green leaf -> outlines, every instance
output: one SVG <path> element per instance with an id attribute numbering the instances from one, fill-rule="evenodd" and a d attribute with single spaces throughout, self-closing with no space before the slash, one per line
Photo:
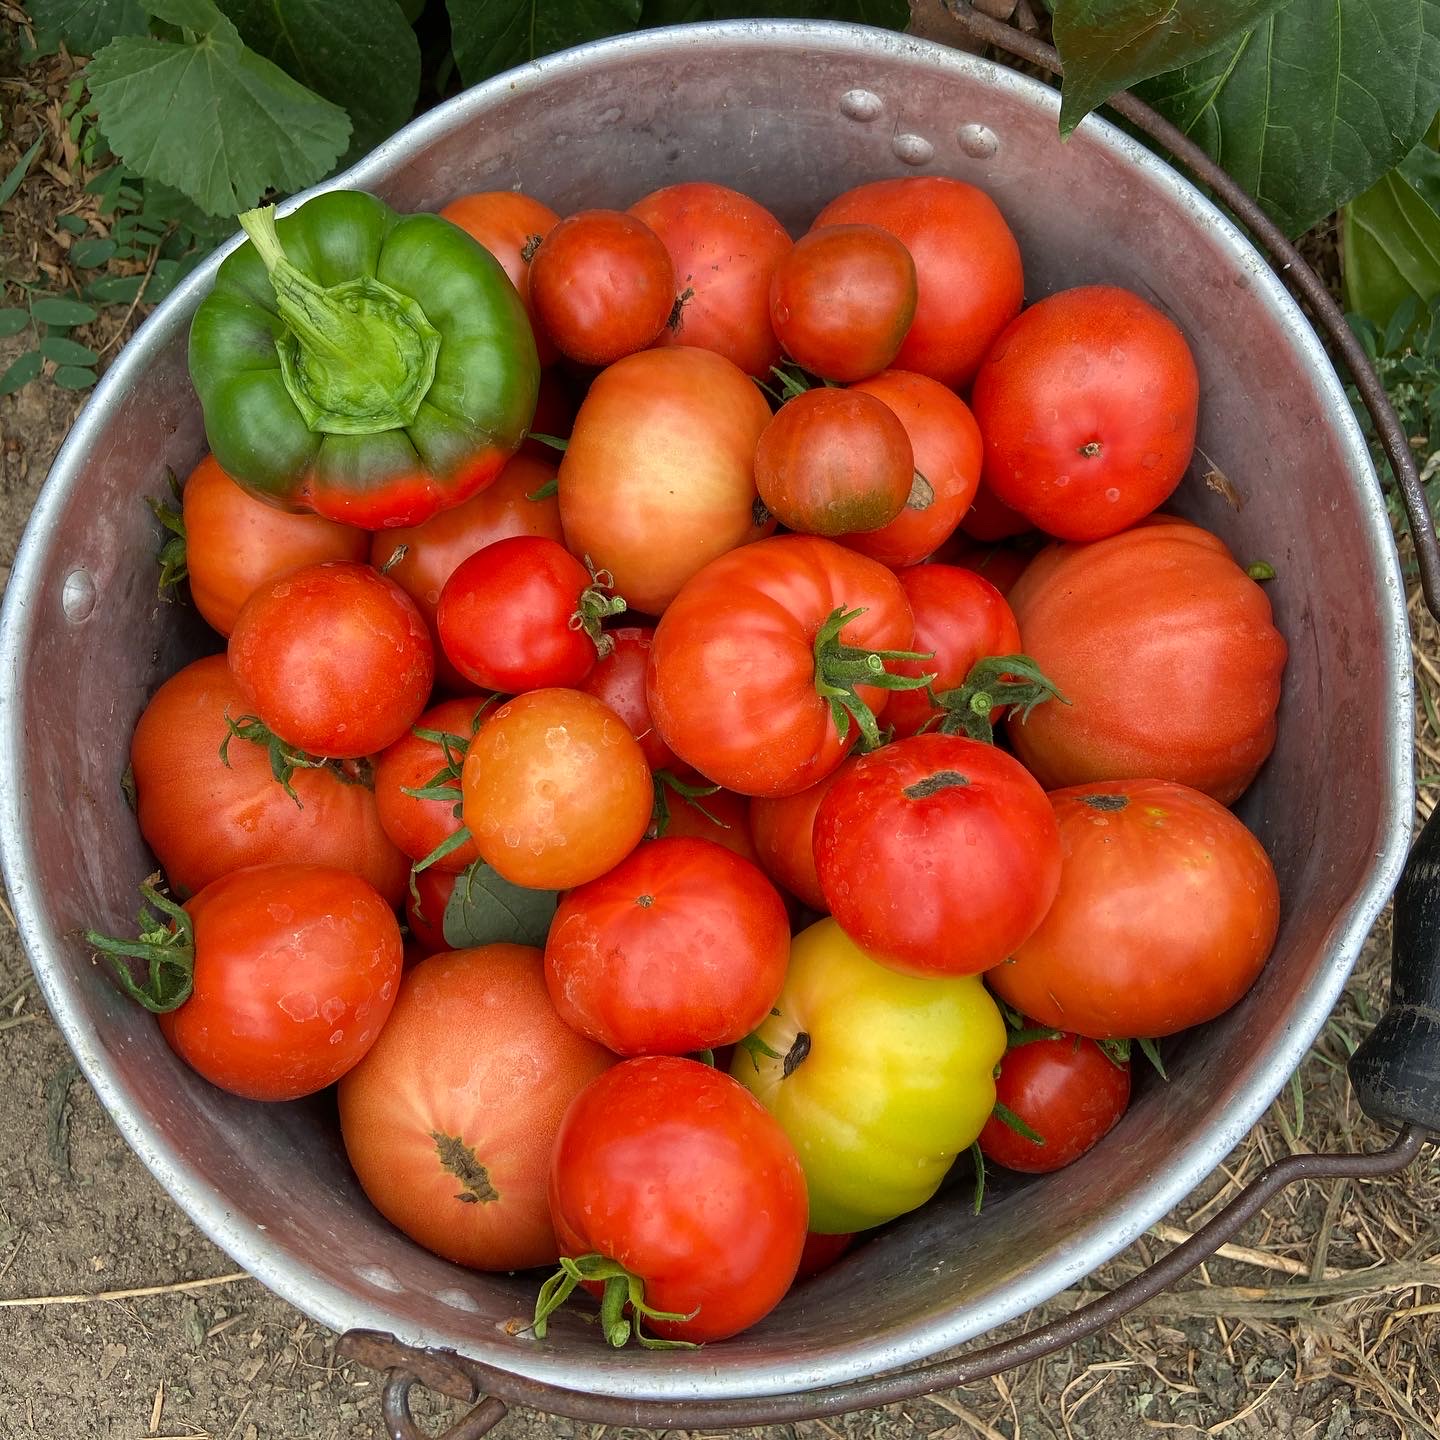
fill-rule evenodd
<path id="1" fill-rule="evenodd" d="M 84 220 L 77 215 L 72 214 L 60 216 L 57 221 L 57 225 L 69 233 L 76 235 L 81 235 L 85 233 L 86 227 Z"/>
<path id="2" fill-rule="evenodd" d="M 33 301 L 32 314 L 36 320 L 49 325 L 63 327 L 87 324 L 95 319 L 98 313 L 91 305 L 65 297 L 57 296 L 47 296 Z"/>
<path id="3" fill-rule="evenodd" d="M 12 336 L 22 331 L 30 322 L 30 317 L 25 310 L 17 308 L 5 308 L 0 310 L 0 337 Z"/>
<path id="4" fill-rule="evenodd" d="M 38 350 L 23 353 L 0 376 L 0 397 L 14 393 L 41 374 L 42 358 Z"/>
<path id="5" fill-rule="evenodd" d="M 68 253 L 68 258 L 72 264 L 82 268 L 93 268 L 103 265 L 113 257 L 118 247 L 114 239 L 106 237 L 88 237 L 77 242 Z"/>
<path id="6" fill-rule="evenodd" d="M 97 380 L 97 374 L 93 369 L 70 366 L 62 366 L 55 371 L 53 378 L 54 384 L 63 389 L 82 390 L 94 385 Z"/>
<path id="7" fill-rule="evenodd" d="M 73 54 L 89 56 L 106 43 L 120 35 L 145 33 L 147 29 L 145 9 L 137 0 L 28 0 L 30 16 L 39 31 L 59 36 Z"/>
<path id="8" fill-rule="evenodd" d="M 1196 141 L 1254 196 L 1288 233 L 1295 236 L 1371 185 L 1414 147 L 1440 108 L 1440 0 L 1292 0 L 1289 5 L 1213 55 L 1141 85 L 1138 91 Z"/>
<path id="9" fill-rule="evenodd" d="M 1208 0 L 1204 3 L 1181 3 L 1177 0 L 1058 0 L 1054 7 L 1054 41 L 1064 63 L 1060 125 L 1061 135 L 1068 134 L 1092 110 L 1115 93 L 1154 76 L 1200 60 L 1242 34 L 1269 13 L 1286 4 L 1289 0 Z"/>
<path id="10" fill-rule="evenodd" d="M 346 109 L 353 124 L 347 160 L 361 157 L 411 119 L 419 92 L 421 63 L 418 40 L 396 0 L 348 0 L 342 5 L 332 0 L 220 0 L 221 8 L 237 26 L 244 43 L 324 98 Z"/>
<path id="11" fill-rule="evenodd" d="M 30 167 L 43 145 L 44 139 L 43 134 L 25 151 L 0 184 L 0 204 L 3 204 L 12 197 L 24 179 Z"/>
<path id="12" fill-rule="evenodd" d="M 1367 317 L 1379 327 L 1385 327 L 1407 296 L 1427 302 L 1440 291 L 1440 155 L 1424 143 L 1415 147 L 1398 166 L 1349 203 L 1342 213 L 1342 268 L 1347 309 Z"/>
<path id="13" fill-rule="evenodd" d="M 531 889 L 510 883 L 482 861 L 477 861 L 458 877 L 442 920 L 445 942 L 456 949 L 501 942 L 543 947 L 558 903 L 558 892 Z"/>
<path id="14" fill-rule="evenodd" d="M 140 0 L 145 10 L 150 14 L 177 27 L 191 30 L 203 35 L 208 35 L 218 28 L 221 22 L 221 13 L 212 0 Z"/>
<path id="15" fill-rule="evenodd" d="M 467 86 L 550 52 L 636 28 L 641 16 L 642 0 L 447 0 L 455 61 Z"/>
<path id="16" fill-rule="evenodd" d="M 105 276 L 92 281 L 83 288 L 85 296 L 102 304 L 129 303 L 138 295 L 145 278 L 141 274 L 130 276 Z"/>
<path id="17" fill-rule="evenodd" d="M 62 365 L 69 364 L 86 366 L 95 364 L 98 360 L 98 354 L 88 347 L 61 336 L 48 336 L 40 343 L 39 350 L 42 357 Z"/>
<path id="18" fill-rule="evenodd" d="M 344 111 L 310 91 L 267 60 L 245 48 L 233 23 L 215 10 L 212 28 L 192 45 L 147 37 L 121 37 L 102 49 L 89 64 L 89 86 L 107 142 L 131 170 L 181 190 L 210 215 L 232 215 L 257 204 L 267 190 L 297 191 L 328 174 L 345 147 L 351 126 Z M 208 0 L 167 0 L 163 16 L 209 9 Z"/>

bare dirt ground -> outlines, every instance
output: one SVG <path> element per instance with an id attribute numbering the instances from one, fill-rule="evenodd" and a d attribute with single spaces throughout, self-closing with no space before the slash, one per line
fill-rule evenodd
<path id="1" fill-rule="evenodd" d="M 203 1440 L 359 1440 L 380 1433 L 376 1377 L 331 1360 L 333 1337 L 269 1294 L 198 1233 L 127 1149 L 76 1069 L 37 996 L 5 911 L 0 915 L 0 1435 L 80 1440 L 180 1437 Z M 1104 1337 L 986 1383 L 890 1409 L 743 1433 L 769 1440 L 1119 1439 L 1146 1434 L 1300 1437 L 1304 1440 L 1440 1437 L 1440 1171 L 1432 1152 L 1400 1182 L 1299 1186 L 1271 1205 L 1228 1253 Z M 1207 1217 L 1270 1159 L 1301 1149 L 1379 1144 L 1382 1138 L 1357 1112 L 1345 1081 L 1343 1062 L 1383 1006 L 1388 947 L 1383 925 L 1372 938 L 1343 1000 L 1291 1086 L 1214 1177 L 1150 1236 L 1091 1278 L 1093 1288 L 1114 1287 Z M 43 161 L 3 210 L 0 264 L 8 281 L 35 280 L 49 265 L 62 288 L 70 278 L 52 219 L 77 198 L 84 175 L 73 171 L 46 109 L 68 81 L 62 65 L 20 82 L 0 68 L 6 124 L 0 139 L 0 178 L 39 133 L 49 133 Z M 0 585 L 45 472 L 82 399 L 42 379 L 0 402 Z M 638 1435 L 515 1412 L 494 1432 L 501 1440 Z M 1440 634 L 1414 603 L 1420 684 L 1440 692 Z M 1440 770 L 1440 729 L 1418 710 L 1422 773 Z M 81 337 L 97 347 L 121 337 L 115 311 Z M 21 351 L 20 342 L 0 339 L 0 371 Z M 433 1423 L 457 1411 L 417 1404 Z"/>

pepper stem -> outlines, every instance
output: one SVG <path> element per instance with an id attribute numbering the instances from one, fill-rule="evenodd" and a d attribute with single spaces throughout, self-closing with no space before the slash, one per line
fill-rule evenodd
<path id="1" fill-rule="evenodd" d="M 109 937 L 92 930 L 86 931 L 86 941 L 109 961 L 118 984 L 125 993 L 153 1013 L 166 1013 L 180 1007 L 192 994 L 195 947 L 193 923 L 186 910 L 155 889 L 156 874 L 139 887 L 144 900 L 139 913 L 137 938 L 132 941 Z M 144 984 L 137 984 L 129 966 L 123 962 L 127 957 L 146 961 L 149 971 Z"/>
<path id="2" fill-rule="evenodd" d="M 644 1281 L 617 1262 L 597 1253 L 577 1257 L 560 1257 L 559 1270 L 545 1281 L 539 1292 L 533 1323 L 533 1331 L 537 1338 L 545 1338 L 549 1318 L 582 1283 L 599 1283 L 603 1286 L 600 1307 L 600 1322 L 607 1344 L 622 1349 L 631 1339 L 648 1349 L 698 1348 L 693 1342 L 661 1339 L 645 1334 L 640 1326 L 643 1319 L 677 1322 L 689 1321 L 698 1313 L 699 1307 L 687 1314 L 659 1311 L 644 1301 Z"/>
<path id="3" fill-rule="evenodd" d="M 935 678 L 934 674 L 916 677 L 893 674 L 886 669 L 887 662 L 923 661 L 933 659 L 932 653 L 881 650 L 873 651 L 841 642 L 839 635 L 844 626 L 864 613 L 863 607 L 848 611 L 839 606 L 818 630 L 814 641 L 815 689 L 829 704 L 833 721 L 842 743 L 848 736 L 852 719 L 861 732 L 863 747 L 869 751 L 881 743 L 877 719 L 867 703 L 858 694 L 857 687 L 861 685 L 893 691 L 927 688 Z"/>

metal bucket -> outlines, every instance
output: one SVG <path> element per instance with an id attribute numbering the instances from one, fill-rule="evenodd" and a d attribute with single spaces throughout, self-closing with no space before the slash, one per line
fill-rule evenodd
<path id="1" fill-rule="evenodd" d="M 1278 573 L 1268 589 L 1290 650 L 1276 751 L 1238 810 L 1273 856 L 1284 902 L 1279 942 L 1261 980 L 1231 1013 L 1166 1048 L 1170 1083 L 1144 1083 L 1120 1126 L 1092 1153 L 1056 1177 L 992 1184 L 979 1217 L 960 1186 L 882 1232 L 739 1338 L 691 1353 L 610 1353 L 577 1317 L 558 1317 L 543 1343 L 509 1325 L 533 1307 L 535 1279 L 469 1273 L 423 1252 L 373 1212 L 350 1173 L 329 1101 L 260 1107 L 214 1090 L 173 1057 L 152 1019 L 112 987 L 79 936 L 84 927 L 122 928 L 135 911 L 135 886 L 153 867 L 119 787 L 132 724 L 159 682 L 217 640 L 155 595 L 156 529 L 143 497 L 163 493 L 167 465 L 183 475 L 205 450 L 200 414 L 185 371 L 188 321 L 216 271 L 217 254 L 154 313 L 102 381 L 55 462 L 17 556 L 0 624 L 0 852 L 17 920 L 45 997 L 91 1083 L 128 1141 L 200 1228 L 266 1285 L 325 1326 L 385 1331 L 412 1345 L 452 1348 L 511 1375 L 625 1401 L 732 1400 L 816 1389 L 906 1365 L 981 1334 L 1088 1275 L 1183 1199 L 1249 1130 L 1299 1062 L 1336 1000 L 1364 937 L 1398 878 L 1410 832 L 1412 711 L 1404 590 L 1380 490 L 1341 384 L 1295 301 L 1236 227 L 1189 183 L 1114 126 L 1092 118 L 1062 144 L 1053 89 L 995 64 L 908 37 L 834 24 L 735 23 L 646 33 L 552 57 L 475 88 L 417 121 L 331 185 L 370 189 L 401 210 L 437 208 L 463 191 L 519 186 L 561 210 L 629 203 L 656 186 L 703 177 L 745 190 L 799 233 L 825 200 L 861 181 L 900 175 L 951 174 L 988 190 L 1019 237 L 1030 299 L 1065 286 L 1106 280 L 1135 289 L 1175 318 L 1194 348 L 1202 383 L 1198 451 L 1175 505 L 1228 541 L 1242 564 L 1265 559 Z"/>

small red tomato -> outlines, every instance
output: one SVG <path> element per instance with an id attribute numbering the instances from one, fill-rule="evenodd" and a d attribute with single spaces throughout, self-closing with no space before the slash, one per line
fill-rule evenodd
<path id="1" fill-rule="evenodd" d="M 540 325 L 563 354 L 582 364 L 601 367 L 649 346 L 664 328 L 676 300 L 675 271 L 668 251 L 651 228 L 632 215 L 612 210 L 586 210 L 562 220 L 536 249 L 531 264 L 531 294 Z"/>
<path id="2" fill-rule="evenodd" d="M 551 1212 L 562 1255 L 580 1260 L 582 1271 L 608 1259 L 627 1273 L 607 1282 L 617 1290 L 617 1317 L 632 1279 L 642 1285 L 644 1312 L 631 1321 L 660 1338 L 701 1342 L 724 1339 L 759 1321 L 779 1302 L 794 1279 L 807 1230 L 808 1206 L 804 1177 L 793 1146 L 773 1116 L 738 1082 L 706 1065 L 684 1058 L 651 1056 L 624 1061 L 586 1086 L 566 1111 L 552 1154 L 549 1191 Z M 624 1344 L 631 1330 L 622 1323 L 606 1333 L 611 1344 Z M 537 1315 L 536 1333 L 543 1337 L 544 1316 Z M 682 1318 L 652 1318 L 655 1311 Z"/>
<path id="3" fill-rule="evenodd" d="M 705 839 L 663 838 L 641 846 L 605 876 L 570 891 L 559 904 L 546 945 L 546 980 L 557 1011 L 571 1027 L 620 1055 L 683 1054 L 737 1042 L 759 1026 L 780 993 L 789 953 L 790 931 L 784 903 L 759 868 Z"/>
<path id="4" fill-rule="evenodd" d="M 835 225 L 808 233 L 780 260 L 770 284 L 770 314 L 775 333 L 792 359 L 805 369 L 828 380 L 847 383 L 878 373 L 892 363 L 913 321 L 917 297 L 916 267 L 906 247 L 890 233 L 871 224 Z"/>
<path id="5" fill-rule="evenodd" d="M 688 838 L 711 841 L 722 846 L 758 866 L 760 861 L 750 834 L 748 797 L 721 788 L 689 797 L 676 790 L 673 781 L 705 791 L 711 790 L 702 777 L 682 766 L 676 766 L 679 773 L 665 772 L 656 776 L 657 793 L 664 788 L 666 813 L 663 823 L 652 821 L 651 831 L 658 838 Z"/>
<path id="6" fill-rule="evenodd" d="M 973 539 L 992 542 L 1031 532 L 1035 527 L 1026 517 L 1002 502 L 984 482 L 983 477 L 976 489 L 971 507 L 960 522 L 960 529 Z"/>
<path id="7" fill-rule="evenodd" d="M 654 628 L 650 626 L 623 626 L 605 632 L 611 645 L 579 687 L 608 705 L 625 723 L 639 743 L 652 770 L 659 770 L 675 764 L 675 757 L 653 724 L 645 689 L 646 675 Z"/>
<path id="8" fill-rule="evenodd" d="M 452 949 L 444 936 L 444 916 L 458 876 L 432 867 L 416 874 L 414 891 L 407 894 L 405 906 L 406 919 L 414 942 L 425 955 L 445 952 Z"/>
<path id="9" fill-rule="evenodd" d="M 973 540 L 962 530 L 955 533 L 932 558 L 937 562 L 975 572 L 991 583 L 1005 597 L 1011 589 L 1025 572 L 1034 556 L 1034 551 L 1014 545 Z"/>
<path id="10" fill-rule="evenodd" d="M 812 1232 L 807 1235 L 796 1277 L 796 1282 L 810 1278 L 831 1267 L 852 1247 L 856 1238 L 855 1234 L 820 1234 Z"/>
<path id="11" fill-rule="evenodd" d="M 434 675 L 433 647 L 421 614 L 401 587 L 366 564 L 328 562 L 287 573 L 256 590 L 242 608 L 229 641 L 228 656 L 232 673 L 265 725 L 285 743 L 311 754 L 336 758 L 358 758 L 379 752 L 404 734 L 426 705 Z"/>
<path id="12" fill-rule="evenodd" d="M 751 800 L 749 814 L 752 836 L 761 866 L 769 876 L 812 909 L 823 913 L 828 910 L 815 868 L 813 834 L 815 817 L 822 800 L 837 779 L 853 766 L 854 759 L 845 759 L 839 768 L 808 789 L 782 797 L 756 797 Z"/>
<path id="13" fill-rule="evenodd" d="M 1118 1121 L 1128 1105 L 1131 1087 L 1130 1062 L 1113 1060 L 1095 1041 L 1064 1033 L 1058 1038 L 1029 1040 L 1006 1051 L 996 1077 L 996 1102 L 1043 1139 L 1040 1145 L 994 1113 L 977 1138 L 985 1158 L 1008 1169 L 1027 1174 L 1049 1173 L 1068 1165 L 1092 1148 Z"/>
<path id="14" fill-rule="evenodd" d="M 444 652 L 460 674 L 479 687 L 512 695 L 539 688 L 577 686 L 591 673 L 599 654 L 600 620 L 614 603 L 581 564 L 563 546 L 543 537 L 520 536 L 494 543 L 463 561 L 445 583 L 437 612 L 437 623 Z"/>
<path id="15" fill-rule="evenodd" d="M 793 531 L 830 537 L 879 529 L 897 517 L 907 502 L 914 478 L 913 453 L 904 425 L 882 401 L 858 391 L 819 387 L 796 396 L 785 403 L 760 436 L 755 455 L 755 477 L 759 494 L 766 507 Z"/>

